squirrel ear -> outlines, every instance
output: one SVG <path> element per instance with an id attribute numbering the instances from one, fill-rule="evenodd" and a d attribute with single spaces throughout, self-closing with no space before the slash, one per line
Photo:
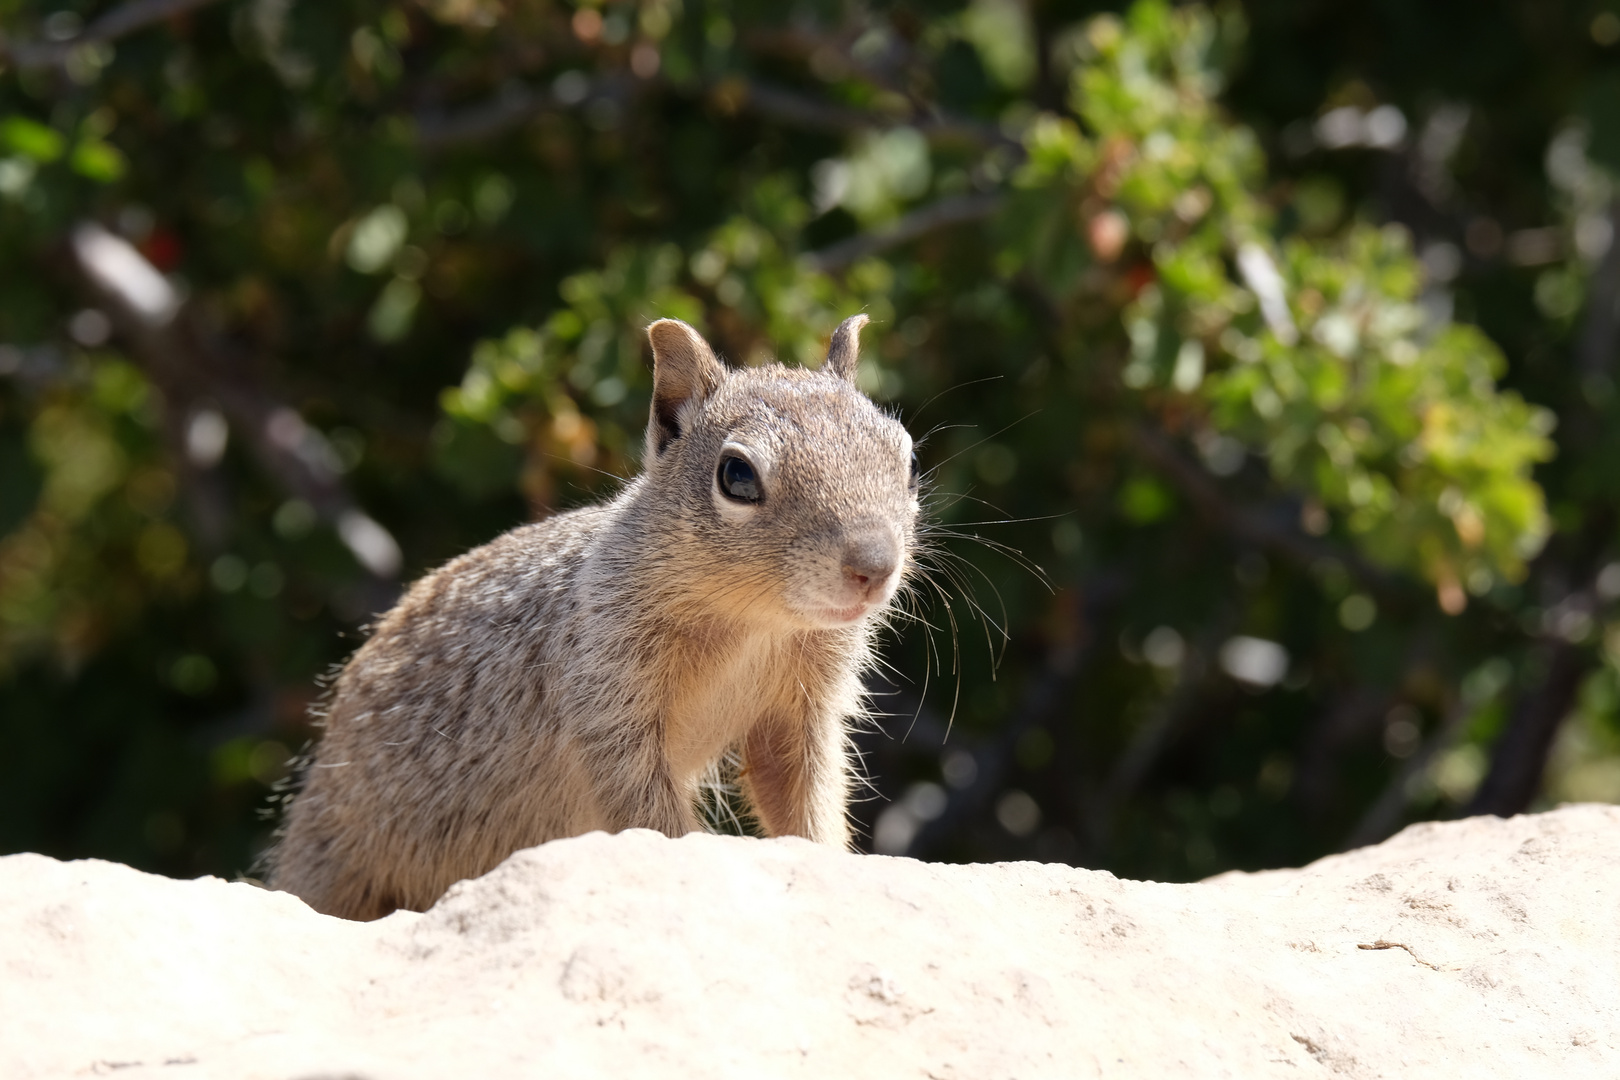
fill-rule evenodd
<path id="1" fill-rule="evenodd" d="M 651 324 L 647 329 L 654 356 L 654 383 L 648 440 L 651 449 L 661 454 L 671 439 L 681 436 L 679 415 L 682 405 L 691 400 L 704 400 L 717 389 L 724 374 L 724 368 L 702 337 L 689 325 L 674 319 L 661 319 Z"/>
<path id="2" fill-rule="evenodd" d="M 858 369 L 860 331 L 870 320 L 864 313 L 854 315 L 843 321 L 833 333 L 824 367 L 852 384 L 856 381 Z"/>

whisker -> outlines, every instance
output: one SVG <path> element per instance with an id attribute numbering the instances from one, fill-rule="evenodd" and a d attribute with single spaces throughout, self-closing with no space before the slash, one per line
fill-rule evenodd
<path id="1" fill-rule="evenodd" d="M 950 393 L 977 385 L 1004 379 L 1007 376 L 998 374 L 964 382 L 957 384 L 940 391 L 925 401 L 918 409 L 916 415 L 921 415 L 931 404 Z"/>
<path id="2" fill-rule="evenodd" d="M 934 535 L 945 536 L 977 543 L 984 547 L 1010 559 L 1036 577 L 1049 592 L 1055 591 L 1044 568 L 1026 556 L 1021 550 L 991 539 L 973 534 L 956 532 L 946 529 L 935 529 Z M 961 556 L 951 553 L 951 557 L 961 559 Z"/>
<path id="3" fill-rule="evenodd" d="M 996 438 L 1029 419 L 1039 414 L 1040 410 L 1034 410 L 980 440 L 965 447 L 934 465 L 924 477 L 932 476 L 941 467 L 958 457 L 975 449 Z"/>

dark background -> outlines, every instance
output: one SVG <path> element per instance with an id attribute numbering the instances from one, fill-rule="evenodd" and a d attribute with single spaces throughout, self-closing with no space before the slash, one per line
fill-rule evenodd
<path id="1" fill-rule="evenodd" d="M 1616 300 L 1620 293 L 1612 171 L 1620 165 L 1620 5 L 1542 0 L 1479 3 L 1265 0 L 1207 8 L 1042 2 L 884 3 L 173 0 L 0 3 L 0 850 L 107 858 L 174 875 L 245 873 L 269 837 L 289 758 L 315 735 L 306 708 L 402 582 L 518 523 L 607 494 L 633 469 L 649 390 L 642 327 L 657 314 L 694 321 L 733 362 L 817 361 L 838 318 L 866 309 L 865 385 L 924 438 L 935 565 L 875 687 L 889 719 L 859 738 L 873 783 L 855 809 L 870 848 L 943 860 L 1042 858 L 1166 880 L 1303 862 L 1423 819 L 1620 798 L 1614 514 Z M 1242 252 L 1252 246 L 1279 277 L 1297 339 L 1273 320 Z M 141 314 L 142 272 L 158 284 L 159 315 Z"/>

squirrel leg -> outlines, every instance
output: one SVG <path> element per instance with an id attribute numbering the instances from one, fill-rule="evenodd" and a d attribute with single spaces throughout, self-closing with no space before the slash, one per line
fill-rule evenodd
<path id="1" fill-rule="evenodd" d="M 692 805 L 691 795 L 680 792 L 672 777 L 658 740 L 650 733 L 633 737 L 623 737 L 586 746 L 581 763 L 589 776 L 604 828 L 613 833 L 633 828 L 651 828 L 675 838 L 701 829 Z"/>
<path id="2" fill-rule="evenodd" d="M 743 769 L 741 780 L 747 798 L 767 836 L 795 835 L 847 850 L 851 842 L 846 812 L 850 767 L 841 721 L 835 716 L 785 717 L 767 714 L 750 730 L 743 743 Z"/>

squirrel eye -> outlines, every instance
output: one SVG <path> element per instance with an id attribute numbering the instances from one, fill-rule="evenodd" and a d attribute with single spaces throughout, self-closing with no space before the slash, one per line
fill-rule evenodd
<path id="1" fill-rule="evenodd" d="M 728 496 L 739 501 L 756 502 L 761 499 L 761 491 L 754 469 L 744 460 L 735 456 L 725 456 L 720 463 L 718 473 L 718 480 L 721 490 Z"/>
<path id="2" fill-rule="evenodd" d="M 910 481 L 913 486 L 917 485 L 920 481 L 921 473 L 918 455 L 915 449 L 911 450 L 910 465 Z"/>

